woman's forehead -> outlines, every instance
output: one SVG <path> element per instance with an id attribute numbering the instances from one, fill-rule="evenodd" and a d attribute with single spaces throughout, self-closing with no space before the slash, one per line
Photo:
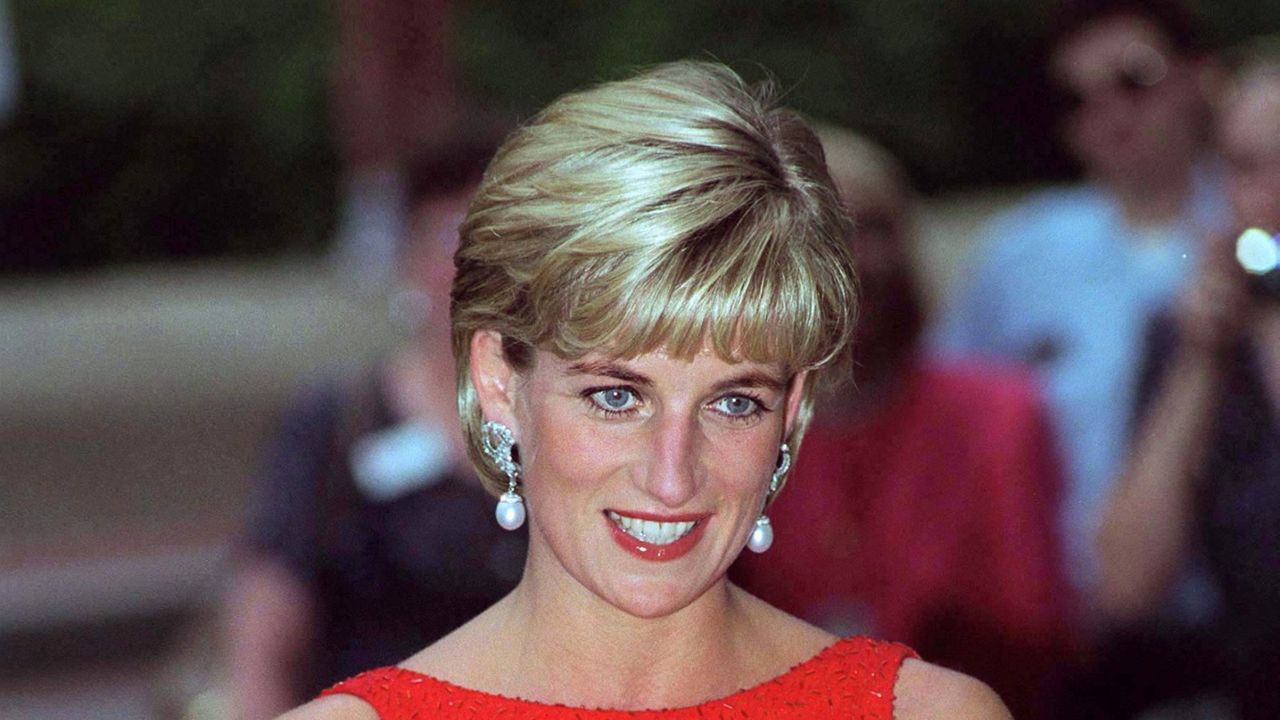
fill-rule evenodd
<path id="1" fill-rule="evenodd" d="M 627 375 L 645 375 L 646 371 L 656 373 L 676 373 L 688 371 L 703 373 L 754 377 L 762 382 L 765 377 L 772 382 L 785 383 L 791 373 L 782 361 L 759 361 L 738 357 L 725 357 L 716 350 L 713 343 L 707 341 L 694 353 L 679 353 L 668 347 L 626 354 L 608 351 L 596 351 L 573 357 L 567 357 L 548 351 L 538 351 L 552 359 L 557 370 L 570 375 L 594 375 L 615 376 L 625 380 Z"/>

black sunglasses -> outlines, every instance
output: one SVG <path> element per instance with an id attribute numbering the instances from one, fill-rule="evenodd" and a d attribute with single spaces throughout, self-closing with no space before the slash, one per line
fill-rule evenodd
<path id="1" fill-rule="evenodd" d="M 1131 99 L 1137 99 L 1159 84 L 1161 77 L 1153 78 L 1150 72 L 1145 68 L 1126 64 L 1113 74 L 1108 84 L 1110 88 Z M 1067 114 L 1074 113 L 1086 104 L 1091 97 L 1097 94 L 1097 89 L 1082 94 L 1078 89 L 1055 83 L 1056 105 L 1061 113 Z"/>

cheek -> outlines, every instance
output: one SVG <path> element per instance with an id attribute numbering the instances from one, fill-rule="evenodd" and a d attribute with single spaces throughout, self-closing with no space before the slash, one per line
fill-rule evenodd
<path id="1" fill-rule="evenodd" d="M 587 492 L 601 483 L 618 465 L 618 455 L 610 445 L 602 440 L 601 433 L 573 407 L 548 407 L 523 419 L 521 424 L 529 429 L 529 451 L 524 460 L 530 483 L 530 492 L 540 496 L 542 489 L 555 488 L 555 492 Z"/>
<path id="2" fill-rule="evenodd" d="M 1152 106 L 1146 116 L 1144 126 L 1148 135 L 1166 142 L 1174 141 L 1183 142 L 1190 138 L 1194 138 L 1198 127 L 1195 103 L 1176 98 L 1165 102 L 1150 103 Z"/>
<path id="3" fill-rule="evenodd" d="M 758 495 L 762 501 L 770 479 L 777 464 L 779 447 L 773 440 L 777 432 L 752 432 L 749 437 L 727 439 L 722 442 L 711 442 L 703 462 L 709 473 L 715 476 L 726 493 L 751 496 Z"/>
<path id="4" fill-rule="evenodd" d="M 1240 221 L 1247 225 L 1258 226 L 1273 232 L 1280 228 L 1280 168 L 1266 172 L 1252 173 L 1235 179 L 1231 188 L 1231 199 Z"/>
<path id="5" fill-rule="evenodd" d="M 1263 197 L 1260 201 L 1261 207 L 1260 212 L 1263 216 L 1263 220 L 1268 223 L 1268 229 L 1272 232 L 1280 232 L 1280 163 L 1274 163 L 1262 173 L 1259 183 Z"/>
<path id="6" fill-rule="evenodd" d="M 1098 140 L 1101 134 L 1098 123 L 1086 121 L 1078 111 L 1074 116 L 1065 122 L 1062 129 L 1063 142 L 1075 156 L 1087 163 L 1091 164 L 1097 161 L 1099 154 L 1097 150 Z"/>

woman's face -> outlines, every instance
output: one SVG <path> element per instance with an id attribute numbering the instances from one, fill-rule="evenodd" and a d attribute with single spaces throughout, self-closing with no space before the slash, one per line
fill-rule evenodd
<path id="1" fill-rule="evenodd" d="M 1259 227 L 1271 233 L 1280 232 L 1280 75 L 1269 75 L 1252 79 L 1242 87 L 1237 98 L 1231 103 L 1220 124 L 1220 145 L 1229 167 L 1229 191 L 1235 214 L 1242 225 Z"/>
<path id="2" fill-rule="evenodd" d="M 687 362 L 656 352 L 625 360 L 595 354 L 571 361 L 540 350 L 531 369 L 513 376 L 507 387 L 509 419 L 519 445 L 525 494 L 531 519 L 531 548 L 526 580 L 567 584 L 570 593 L 583 591 L 637 617 L 664 617 L 690 604 L 720 580 L 741 550 L 765 502 L 769 481 L 801 397 L 804 375 L 787 378 L 779 366 L 746 362 L 730 364 L 708 350 Z"/>

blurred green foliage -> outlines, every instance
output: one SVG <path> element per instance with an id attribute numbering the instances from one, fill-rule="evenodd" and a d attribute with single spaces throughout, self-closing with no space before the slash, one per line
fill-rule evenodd
<path id="1" fill-rule="evenodd" d="M 1011 144 L 996 131 L 1021 132 L 1019 127 L 986 116 L 992 96 L 1010 92 L 1026 94 L 1035 74 L 1036 35 L 1045 4 L 986 0 L 951 3 L 929 0 L 728 2 L 665 2 L 658 0 L 612 3 L 555 0 L 541 3 L 475 2 L 466 7 L 463 48 L 472 83 L 484 97 L 498 100 L 524 114 L 569 88 L 621 74 L 627 69 L 681 57 L 714 58 L 729 64 L 751 79 L 771 74 L 786 94 L 787 103 L 812 115 L 864 130 L 902 154 L 927 187 L 1018 179 L 1062 171 L 1060 167 L 1039 167 L 1029 173 L 1011 161 L 1010 153 L 990 151 Z M 1030 107 L 1022 115 L 1035 115 L 1037 108 Z"/>
<path id="2" fill-rule="evenodd" d="M 0 136 L 0 249 L 4 267 L 11 270 L 58 270 L 162 257 L 268 252 L 319 245 L 329 230 L 336 161 L 330 143 L 327 91 L 333 32 L 328 4 L 311 0 L 275 0 L 265 3 L 202 2 L 198 0 L 21 0 L 11 6 L 24 85 L 19 114 Z"/>
<path id="3" fill-rule="evenodd" d="M 59 270 L 150 258 L 319 250 L 333 229 L 338 165 L 330 134 L 329 78 L 334 49 L 333 0 L 274 0 L 262 3 L 183 0 L 11 0 L 25 85 L 20 114 L 0 134 L 0 269 Z M 949 4 L 940 0 L 542 0 L 476 0 L 456 3 L 460 66 L 471 95 L 497 112 L 523 118 L 563 91 L 661 61 L 685 57 L 720 59 L 754 80 L 771 73 L 794 108 L 868 132 L 904 158 L 916 181 L 928 192 L 982 184 L 1034 181 L 1065 176 L 1070 168 L 1056 146 L 1051 116 L 1041 94 L 1039 36 L 1048 3 L 980 0 Z M 1229 41 L 1280 27 L 1280 4 L 1272 0 L 1192 3 L 1213 38 Z"/>

